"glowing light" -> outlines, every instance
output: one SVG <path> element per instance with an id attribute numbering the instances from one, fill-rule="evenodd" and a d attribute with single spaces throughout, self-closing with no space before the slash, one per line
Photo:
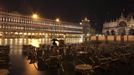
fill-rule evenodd
<path id="1" fill-rule="evenodd" d="M 39 41 L 35 39 L 32 39 L 30 44 L 33 46 L 38 47 L 39 47 Z"/>
<path id="2" fill-rule="evenodd" d="M 45 38 L 48 38 L 48 34 L 47 35 L 46 33 Z"/>
<path id="3" fill-rule="evenodd" d="M 82 22 L 80 22 L 80 25 L 82 25 Z"/>
<path id="4" fill-rule="evenodd" d="M 80 43 L 84 42 L 83 41 L 83 37 L 84 39 L 83 35 L 80 35 L 81 39 L 80 37 Z"/>
<path id="5" fill-rule="evenodd" d="M 34 19 L 38 19 L 38 15 L 36 13 L 32 15 L 33 20 Z"/>
<path id="6" fill-rule="evenodd" d="M 88 20 L 86 16 L 85 18 L 86 22 Z"/>
<path id="7" fill-rule="evenodd" d="M 60 19 L 58 18 L 56 18 L 56 22 L 60 22 Z"/>
<path id="8" fill-rule="evenodd" d="M 27 35 L 27 33 L 24 33 L 24 35 Z"/>
<path id="9" fill-rule="evenodd" d="M 96 34 L 96 36 L 99 36 L 99 34 Z"/>

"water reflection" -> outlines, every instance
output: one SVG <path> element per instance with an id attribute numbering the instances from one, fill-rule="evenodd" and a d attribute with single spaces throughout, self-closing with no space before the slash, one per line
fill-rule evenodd
<path id="1" fill-rule="evenodd" d="M 24 65 L 25 63 L 24 67 L 25 65 L 25 71 L 23 75 L 40 75 L 45 74 L 43 72 L 39 72 L 37 69 L 37 64 L 36 63 L 34 64 L 29 64 L 30 61 L 27 61 L 26 57 L 24 60 Z"/>
<path id="2" fill-rule="evenodd" d="M 31 44 L 35 46 L 39 46 L 39 44 L 51 44 L 52 42 L 51 43 L 51 38 L 47 38 L 46 40 L 46 38 L 38 39 L 26 39 L 22 38 L 16 39 L 18 38 L 10 39 L 6 39 L 8 38 L 2 39 L 1 37 L 0 41 L 0 45 L 10 45 L 10 58 L 11 66 L 9 67 L 12 67 L 8 70 L 10 71 L 9 75 L 44 75 L 47 73 L 39 71 L 38 71 L 36 66 L 37 66 L 36 64 L 32 65 L 34 64 L 29 64 L 30 61 L 26 60 L 28 59 L 24 57 L 22 55 L 22 45 L 27 45 Z M 78 43 L 80 42 L 79 38 L 74 40 L 74 38 L 70 38 L 69 40 L 68 37 L 65 41 L 67 42 L 65 43 Z"/>
<path id="3" fill-rule="evenodd" d="M 39 38 L 39 40 L 35 39 L 31 39 L 33 40 L 30 40 L 30 43 L 32 46 L 39 47 L 39 42 L 41 42 Z"/>
<path id="4" fill-rule="evenodd" d="M 25 60 L 27 59 L 23 57 L 22 54 L 22 45 L 25 44 L 30 44 L 31 42 L 35 43 L 37 42 L 32 42 L 36 39 L 0 39 L 0 45 L 10 45 L 10 60 L 11 64 L 10 69 L 9 68 L 10 74 L 8 75 L 41 75 L 41 73 L 39 73 L 36 69 L 33 64 L 29 64 L 29 61 Z"/>

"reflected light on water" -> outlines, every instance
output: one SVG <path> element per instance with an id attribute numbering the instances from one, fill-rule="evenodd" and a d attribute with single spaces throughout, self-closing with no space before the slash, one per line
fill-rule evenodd
<path id="1" fill-rule="evenodd" d="M 25 75 L 40 75 L 38 70 L 37 69 L 36 65 L 37 67 L 37 64 L 29 64 L 29 60 L 28 62 L 26 58 L 24 60 L 25 66 L 25 70 L 26 70 L 24 74 Z M 34 65 L 35 65 L 35 66 L 34 67 Z"/>
<path id="2" fill-rule="evenodd" d="M 39 41 L 36 39 L 32 39 L 30 43 L 32 46 L 39 47 Z"/>

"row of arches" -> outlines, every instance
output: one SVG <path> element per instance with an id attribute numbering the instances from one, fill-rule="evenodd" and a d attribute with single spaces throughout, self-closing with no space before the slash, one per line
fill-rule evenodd
<path id="1" fill-rule="evenodd" d="M 115 35 L 115 31 L 113 29 L 110 33 L 110 31 L 106 31 L 106 34 L 109 35 L 110 35 L 111 32 L 111 35 Z"/>
<path id="2" fill-rule="evenodd" d="M 106 31 L 106 35 L 115 35 L 116 33 L 116 31 L 114 30 L 110 30 L 112 31 Z M 118 32 L 119 35 L 125 35 L 126 33 L 125 29 L 119 29 Z M 130 35 L 134 35 L 134 29 L 130 29 L 128 33 Z"/>

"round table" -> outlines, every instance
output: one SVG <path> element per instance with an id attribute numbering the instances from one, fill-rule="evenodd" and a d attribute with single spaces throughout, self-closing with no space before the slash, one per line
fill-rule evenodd
<path id="1" fill-rule="evenodd" d="M 92 69 L 92 65 L 86 64 L 78 64 L 80 65 L 76 65 L 75 68 L 78 70 L 91 70 Z"/>
<path id="2" fill-rule="evenodd" d="M 75 66 L 76 72 L 82 75 L 86 75 L 90 73 L 90 70 L 92 70 L 92 65 L 88 64 L 80 64 Z"/>

